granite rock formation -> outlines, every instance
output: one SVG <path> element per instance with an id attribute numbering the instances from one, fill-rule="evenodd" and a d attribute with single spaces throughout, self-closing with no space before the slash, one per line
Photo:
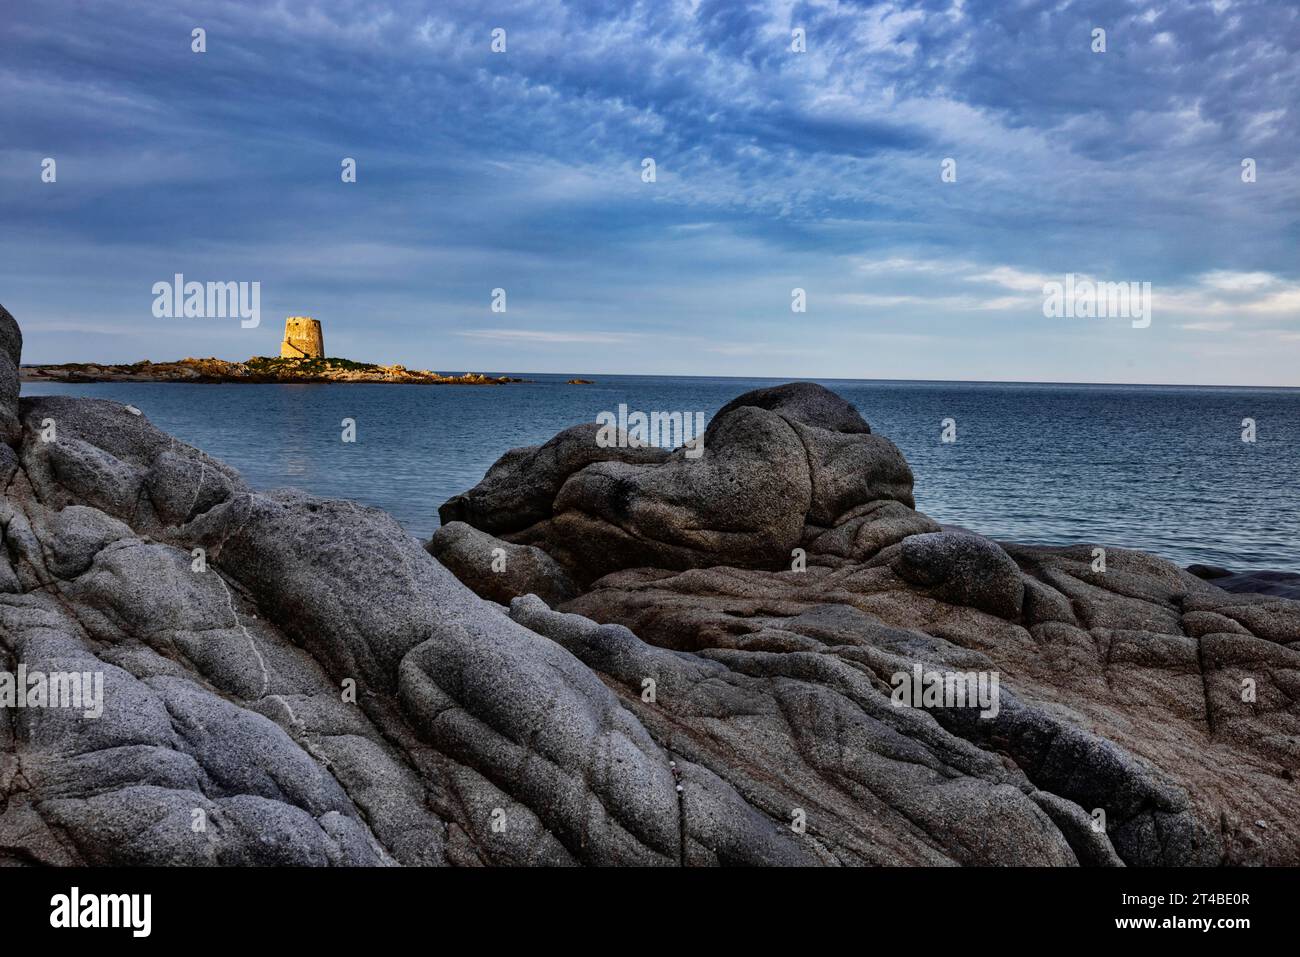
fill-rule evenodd
<path id="1" fill-rule="evenodd" d="M 714 417 L 703 437 L 705 454 L 693 459 L 685 447 L 671 453 L 652 447 L 597 447 L 595 423 L 567 429 L 542 446 L 506 453 L 475 488 L 446 502 L 440 509 L 441 522 L 464 521 L 511 543 L 541 545 L 585 583 L 614 570 L 640 566 L 681 570 L 696 567 L 774 568 L 789 564 L 796 547 L 833 565 L 866 558 L 911 534 L 940 530 L 937 524 L 913 510 L 911 469 L 893 443 L 873 433 L 851 405 L 819 386 L 797 383 L 747 394 L 753 401 L 727 405 Z"/>
<path id="2" fill-rule="evenodd" d="M 1092 546 L 1047 548 L 998 543 L 966 530 L 942 527 L 914 509 L 911 472 L 893 444 L 873 434 L 856 410 L 819 385 L 796 383 L 742 395 L 719 411 L 707 428 L 704 457 L 615 449 L 596 462 L 580 426 L 539 447 L 508 452 L 479 485 L 444 505 L 442 519 L 470 522 L 492 537 L 475 542 L 479 554 L 508 542 L 548 552 L 583 590 L 550 612 L 534 597 L 516 597 L 512 612 L 605 675 L 646 726 L 677 753 L 715 769 L 769 815 L 796 804 L 807 812 L 827 861 L 877 863 L 1235 864 L 1299 862 L 1300 603 L 1278 595 L 1231 593 L 1152 555 L 1110 547 L 1100 567 Z M 987 719 L 971 708 L 891 709 L 893 680 L 918 666 L 948 674 L 997 673 L 1001 680 L 1001 710 Z M 639 676 L 655 677 L 655 704 L 639 700 Z M 1231 579 L 1273 586 L 1273 575 Z"/>
<path id="3" fill-rule="evenodd" d="M 0 707 L 0 863 L 37 864 L 1231 864 L 1300 862 L 1296 785 L 1300 602 L 1226 592 L 1148 554 L 1110 551 L 1105 573 L 1092 571 L 1090 550 L 1016 547 L 945 529 L 914 511 L 907 463 L 847 405 L 816 386 L 794 385 L 740 397 L 714 419 L 700 460 L 651 449 L 599 449 L 587 425 L 503 457 L 478 487 L 446 504 L 437 560 L 382 511 L 291 490 L 254 491 L 231 469 L 157 430 L 136 410 L 109 401 L 0 394 L 0 480 L 0 671 L 102 673 L 103 716 L 64 707 Z M 915 667 L 1001 673 L 1000 709 L 896 707 L 890 677 Z M 0 343 L 17 364 L 18 328 L 0 314 Z M 507 559 L 497 582 L 490 562 L 497 547 Z M 1256 682 L 1256 697 L 1242 701 L 1242 678 Z"/>
<path id="4" fill-rule="evenodd" d="M 22 340 L 20 328 L 6 309 L 0 305 L 0 442 L 11 444 L 18 440 L 20 432 L 17 416 L 18 400 L 20 387 L 19 374 Z"/>
<path id="5" fill-rule="evenodd" d="M 578 590 L 566 570 L 546 552 L 532 546 L 506 543 L 462 522 L 452 522 L 439 528 L 426 546 L 426 550 L 483 598 L 507 605 L 516 596 L 531 594 L 540 597 L 550 607 L 576 597 Z"/>

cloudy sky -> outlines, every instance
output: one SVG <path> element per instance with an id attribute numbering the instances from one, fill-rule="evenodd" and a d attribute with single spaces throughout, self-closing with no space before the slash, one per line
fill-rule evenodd
<path id="1" fill-rule="evenodd" d="M 321 318 L 331 355 L 449 370 L 1300 385 L 1300 9 L 1292 2 L 747 2 L 743 0 L 540 2 L 322 0 L 199 4 L 48 0 L 5 4 L 0 46 L 0 299 L 23 324 L 28 362 L 274 354 L 286 314 Z M 1125 319 L 1044 318 L 1043 284 L 1068 274 L 1153 284 L 1153 323 L 1141 330 Z M 178 273 L 190 280 L 261 282 L 262 326 L 245 330 L 233 319 L 155 319 L 152 286 Z M 357 183 L 341 182 L 342 158 L 356 158 Z M 807 312 L 791 312 L 792 289 L 806 289 Z M 193 29 L 206 30 L 207 53 L 191 52 Z M 56 159 L 57 182 L 41 182 L 44 158 Z M 506 312 L 491 311 L 492 289 L 506 289 Z M 1106 29 L 1106 53 L 1093 53 L 1093 28 Z M 1242 182 L 1242 159 L 1255 159 L 1256 182 Z M 792 50 L 794 29 L 806 32 L 806 53 Z M 947 158 L 956 161 L 956 182 L 940 179 Z M 496 28 L 505 30 L 505 53 L 491 50 Z M 645 158 L 655 160 L 655 182 L 642 181 Z"/>

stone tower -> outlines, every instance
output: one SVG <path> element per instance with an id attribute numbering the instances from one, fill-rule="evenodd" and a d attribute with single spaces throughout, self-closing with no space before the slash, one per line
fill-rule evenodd
<path id="1" fill-rule="evenodd" d="M 310 317 L 287 317 L 285 324 L 285 331 L 280 352 L 281 357 L 298 358 L 324 358 L 323 336 L 320 322 Z"/>

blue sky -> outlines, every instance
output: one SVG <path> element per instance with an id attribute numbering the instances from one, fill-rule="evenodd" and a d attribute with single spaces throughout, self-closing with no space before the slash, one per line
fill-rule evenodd
<path id="1" fill-rule="evenodd" d="M 890 3 L 458 2 L 42 3 L 5 3 L 0 48 L 0 299 L 23 324 L 28 362 L 275 354 L 286 314 L 321 318 L 331 355 L 448 370 L 1300 385 L 1300 9 L 1291 2 Z M 1153 283 L 1153 322 L 1044 317 L 1042 284 L 1067 274 Z M 155 319 L 151 286 L 180 272 L 189 280 L 261 282 L 262 326 L 244 330 L 235 319 Z M 341 182 L 342 157 L 357 159 L 357 183 Z M 207 31 L 207 53 L 190 52 L 194 27 Z M 57 183 L 40 181 L 44 157 L 57 160 Z M 790 311 L 793 288 L 806 289 L 807 313 Z M 1091 52 L 1093 27 L 1106 29 L 1107 52 Z M 1258 181 L 1242 183 L 1240 162 L 1255 159 Z M 504 315 L 488 308 L 496 287 L 507 292 Z M 956 160 L 957 182 L 941 182 L 943 159 Z M 792 29 L 805 30 L 807 53 L 792 52 Z M 506 53 L 491 51 L 493 29 L 506 30 Z M 642 182 L 643 158 L 655 159 L 657 181 Z"/>

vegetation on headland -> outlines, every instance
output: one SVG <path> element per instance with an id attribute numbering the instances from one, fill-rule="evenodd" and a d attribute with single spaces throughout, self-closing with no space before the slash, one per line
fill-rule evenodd
<path id="1" fill-rule="evenodd" d="M 231 362 L 214 358 L 186 358 L 172 362 L 155 363 L 148 360 L 127 364 L 72 363 L 21 366 L 21 378 L 26 381 L 86 382 L 147 381 L 210 383 L 350 382 L 374 382 L 428 384 L 495 384 L 524 381 L 508 377 L 491 377 L 478 373 L 444 375 L 428 370 L 410 370 L 400 365 L 387 366 L 334 357 L 316 358 L 262 357 L 252 357 L 244 362 Z"/>

